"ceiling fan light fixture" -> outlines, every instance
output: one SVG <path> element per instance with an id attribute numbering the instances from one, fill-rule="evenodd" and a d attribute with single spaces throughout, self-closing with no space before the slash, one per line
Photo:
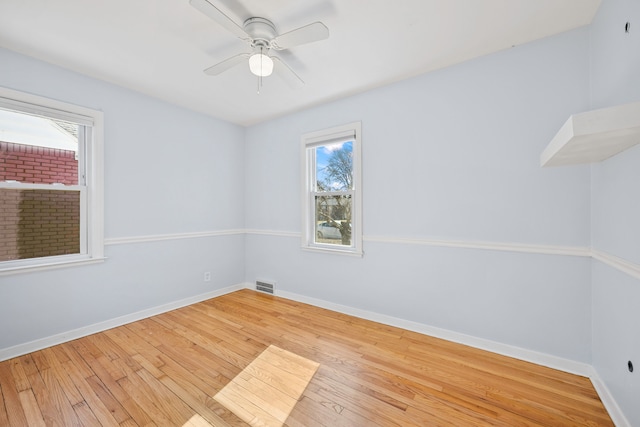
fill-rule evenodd
<path id="1" fill-rule="evenodd" d="M 254 75 L 262 77 L 268 76 L 272 74 L 274 64 L 272 59 L 268 56 L 262 53 L 256 53 L 251 55 L 249 59 L 249 66 L 250 70 Z"/>

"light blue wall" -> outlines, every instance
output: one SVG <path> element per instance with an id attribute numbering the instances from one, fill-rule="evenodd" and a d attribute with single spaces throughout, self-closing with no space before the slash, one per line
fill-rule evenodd
<path id="1" fill-rule="evenodd" d="M 640 285 L 640 280 L 612 268 L 598 261 L 593 261 L 593 365 L 632 425 L 640 425 Z M 605 107 L 640 101 L 640 3 L 636 0 L 604 0 L 590 29 L 591 37 L 591 103 L 594 108 Z M 594 249 L 634 263 L 640 268 L 640 145 L 592 167 L 592 242 Z M 628 359 L 635 364 L 635 373 L 629 373 L 627 367 Z M 631 22 L 631 30 L 628 34 L 623 31 L 627 21 Z"/>
<path id="2" fill-rule="evenodd" d="M 103 111 L 105 120 L 104 150 L 105 182 L 105 238 L 109 239 L 242 229 L 244 205 L 241 195 L 244 187 L 244 129 L 240 127 L 185 110 L 122 88 L 101 82 L 0 48 L 0 85 L 6 87 L 85 106 Z M 0 277 L 0 350 L 205 293 L 242 282 L 244 266 L 244 235 L 228 236 L 129 244 L 106 245 L 106 260 L 103 264 Z M 205 271 L 212 271 L 212 281 L 205 283 L 202 276 Z"/>
<path id="3" fill-rule="evenodd" d="M 384 243 L 374 237 L 480 241 L 585 247 L 589 246 L 590 166 L 541 169 L 539 155 L 571 112 L 587 110 L 589 99 L 588 29 L 580 29 L 458 65 L 249 128 L 246 135 L 246 228 L 277 233 L 251 234 L 247 237 L 246 280 L 265 279 L 277 280 L 278 289 L 583 362 L 590 362 L 590 263 L 589 258 Z M 363 123 L 363 185 L 365 252 L 363 259 L 302 252 L 299 238 L 276 232 L 301 232 L 300 136 L 304 133 L 359 120 Z"/>

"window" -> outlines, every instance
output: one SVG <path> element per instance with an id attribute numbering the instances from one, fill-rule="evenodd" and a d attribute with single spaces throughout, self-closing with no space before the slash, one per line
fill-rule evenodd
<path id="1" fill-rule="evenodd" d="M 305 174 L 303 189 L 303 247 L 307 249 L 362 255 L 361 184 L 361 124 L 358 122 L 303 135 L 303 169 Z"/>
<path id="2" fill-rule="evenodd" d="M 0 88 L 0 274 L 5 274 L 77 263 L 93 262 L 103 259 L 102 189 L 102 113 L 97 111 L 7 89 Z"/>

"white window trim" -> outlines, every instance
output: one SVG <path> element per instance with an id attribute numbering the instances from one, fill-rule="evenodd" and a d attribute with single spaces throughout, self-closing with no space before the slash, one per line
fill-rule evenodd
<path id="1" fill-rule="evenodd" d="M 88 211 L 86 217 L 87 223 L 85 229 L 88 233 L 86 253 L 80 254 L 37 258 L 21 260 L 0 262 L 0 276 L 75 265 L 81 265 L 99 262 L 104 260 L 104 220 L 103 149 L 104 119 L 102 111 L 96 110 L 6 88 L 0 86 L 0 107 L 13 110 L 67 121 L 91 127 L 91 133 L 88 137 L 86 160 L 86 207 Z"/>
<path id="2" fill-rule="evenodd" d="M 318 131 L 307 133 L 302 136 L 301 152 L 302 192 L 302 249 L 315 252 L 330 253 L 363 257 L 362 240 L 362 153 L 361 122 L 354 122 L 348 124 Z M 353 181 L 352 200 L 352 240 L 353 244 L 350 248 L 337 245 L 316 243 L 314 220 L 315 203 L 311 199 L 311 195 L 315 186 L 315 156 L 310 154 L 309 149 L 351 136 L 353 141 L 353 166 L 352 177 Z"/>

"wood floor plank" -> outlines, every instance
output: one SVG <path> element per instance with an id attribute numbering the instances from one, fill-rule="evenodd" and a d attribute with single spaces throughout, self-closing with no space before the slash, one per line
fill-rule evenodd
<path id="1" fill-rule="evenodd" d="M 141 340 L 138 335 L 131 331 L 125 326 L 119 327 L 104 331 L 104 335 L 110 338 L 113 343 L 117 345 L 130 356 L 137 354 L 145 354 L 148 360 L 153 360 L 154 365 L 159 366 L 163 363 L 155 358 L 162 354 L 157 348 L 152 345 L 148 344 L 146 340 Z"/>
<path id="2" fill-rule="evenodd" d="M 87 378 L 87 381 L 98 396 L 105 395 L 105 400 L 101 399 L 107 408 L 114 413 L 114 418 L 122 424 L 127 422 L 127 418 L 123 412 L 133 419 L 138 425 L 145 425 L 152 422 L 151 418 L 135 402 L 122 388 L 117 381 L 126 377 L 126 373 L 114 361 L 122 361 L 118 359 L 109 360 L 105 357 L 99 357 L 96 359 L 92 359 L 90 365 L 95 375 Z M 103 394 L 107 392 L 111 395 Z M 106 390 L 102 390 L 103 386 Z"/>
<path id="3" fill-rule="evenodd" d="M 178 398 L 172 391 L 145 369 L 143 368 L 136 372 L 141 381 L 135 381 L 139 388 L 142 383 L 148 386 L 157 402 L 161 403 L 158 407 L 167 415 L 173 424 L 178 426 L 190 419 L 195 413 L 191 407 L 182 400 Z M 163 402 L 171 402 L 170 406 L 162 403 Z"/>
<path id="4" fill-rule="evenodd" d="M 178 396 L 182 399 L 200 415 L 214 426 L 219 426 L 223 427 L 241 425 L 246 425 L 238 417 L 213 399 L 213 396 L 224 386 L 220 385 L 212 390 L 211 385 L 194 376 L 190 373 L 180 372 L 174 376 L 173 373 L 181 370 L 178 366 L 169 366 L 169 364 L 162 369 L 167 375 L 160 380 Z"/>
<path id="5" fill-rule="evenodd" d="M 118 381 L 120 387 L 128 393 L 133 401 L 158 425 L 172 425 L 172 422 L 169 417 L 160 410 L 154 401 L 155 399 L 153 393 L 140 388 L 137 384 L 133 382 L 127 377 L 125 377 Z"/>
<path id="6" fill-rule="evenodd" d="M 219 348 L 205 349 L 200 346 L 192 345 L 188 340 L 176 341 L 177 336 L 163 342 L 159 341 L 155 338 L 152 339 L 158 343 L 157 347 L 165 356 L 180 362 L 194 372 L 196 372 L 204 377 L 208 377 L 213 381 L 217 381 L 220 376 L 224 376 L 224 384 L 233 377 L 241 370 L 218 356 L 220 352 Z M 140 337 L 145 340 L 149 336 L 143 333 Z"/>
<path id="7" fill-rule="evenodd" d="M 45 424 L 43 415 L 37 402 L 33 392 L 31 389 L 27 389 L 18 393 L 21 404 L 24 409 L 24 412 L 29 426 L 42 427 L 46 427 L 47 424 Z"/>
<path id="8" fill-rule="evenodd" d="M 42 395 L 41 399 L 53 402 L 53 406 L 57 411 L 56 419 L 60 418 L 62 426 L 79 426 L 80 424 L 72 405 L 67 398 L 56 377 L 54 370 L 49 367 L 39 373 L 42 381 L 41 385 L 47 390 L 46 394 Z"/>
<path id="9" fill-rule="evenodd" d="M 216 400 L 228 408 L 232 408 L 233 412 L 249 424 L 253 426 L 278 427 L 282 427 L 282 422 L 254 402 L 246 398 L 245 394 L 238 388 L 232 386 L 225 391 L 227 392 L 221 395 L 217 395 Z"/>
<path id="10" fill-rule="evenodd" d="M 311 390 L 306 390 L 305 394 L 296 406 L 290 415 L 287 421 L 287 425 L 291 427 L 333 426 L 337 427 L 360 426 L 366 426 L 372 424 L 368 419 L 343 407 L 336 403 L 323 398 L 317 395 Z"/>
<path id="11" fill-rule="evenodd" d="M 97 426 L 102 425 L 95 416 L 87 403 L 83 401 L 74 405 L 73 408 L 79 421 L 81 426 Z"/>
<path id="12" fill-rule="evenodd" d="M 18 392 L 16 388 L 16 384 L 13 379 L 10 368 L 10 364 L 15 362 L 15 359 L 0 363 L 0 387 L 2 391 L 3 397 L 8 423 L 9 426 L 27 426 L 27 421 Z"/>
<path id="13" fill-rule="evenodd" d="M 45 384 L 34 358 L 30 355 L 26 355 L 19 358 L 31 385 L 31 389 L 36 400 L 42 416 L 46 424 L 56 426 L 77 425 L 74 419 L 75 412 L 70 420 L 69 415 L 69 411 L 65 411 L 63 407 L 64 403 L 62 402 L 61 391 L 58 387 L 53 386 L 53 379 L 49 385 Z M 48 365 L 44 364 L 42 367 L 48 370 Z M 42 352 L 37 352 L 38 356 L 42 356 Z"/>
<path id="14" fill-rule="evenodd" d="M 93 376 L 86 379 L 91 388 L 98 398 L 102 401 L 104 405 L 109 411 L 115 420 L 120 424 L 132 417 L 130 415 L 121 404 L 112 394 L 105 384 L 96 376 Z"/>
<path id="15" fill-rule="evenodd" d="M 69 403 L 73 406 L 84 401 L 76 386 L 73 383 L 64 369 L 62 364 L 55 353 L 54 353 L 50 347 L 41 351 L 42 353 L 48 360 L 50 368 L 50 372 L 54 375 L 59 385 L 62 389 Z"/>
<path id="16" fill-rule="evenodd" d="M 9 425 L 8 416 L 4 399 L 4 395 L 2 391 L 2 386 L 0 383 L 0 426 Z"/>
<path id="17" fill-rule="evenodd" d="M 185 389 L 172 379 L 164 375 L 158 380 L 168 389 L 181 399 L 194 410 L 197 422 L 193 421 L 194 424 L 203 424 L 204 420 L 212 426 L 219 427 L 227 427 L 230 425 L 224 419 L 208 406 L 208 400 L 209 396 L 205 397 L 201 390 L 195 390 L 194 387 L 190 386 Z"/>
<path id="18" fill-rule="evenodd" d="M 404 426 L 613 426 L 610 418 L 589 379 L 413 332 L 254 291 L 242 290 L 0 363 L 0 426 L 56 425 L 119 426 L 237 427 L 250 425 L 213 398 L 236 378 L 239 389 L 224 396 L 246 410 L 246 418 L 259 411 L 275 425 L 281 425 L 286 403 L 295 404 L 284 424 L 290 427 Z M 258 399 L 250 403 L 243 392 L 257 385 L 258 378 L 286 388 L 298 383 L 294 362 L 307 359 L 321 364 L 299 398 L 266 389 L 256 392 Z M 254 361 L 271 346 L 282 348 L 284 359 Z M 269 368 L 278 374 L 271 376 L 264 374 Z"/>
<path id="19" fill-rule="evenodd" d="M 87 380 L 83 375 L 83 370 L 76 369 L 77 365 L 71 360 L 82 360 L 82 358 L 78 356 L 74 356 L 69 361 L 64 364 L 64 368 L 69 376 L 71 378 L 84 400 L 89 406 L 91 410 L 102 426 L 116 426 L 119 424 L 107 407 L 94 392 Z"/>
<path id="20" fill-rule="evenodd" d="M 16 358 L 17 359 L 12 360 L 9 365 L 11 369 L 11 373 L 13 377 L 15 384 L 15 389 L 19 392 L 30 389 L 31 386 L 20 360 Z"/>

